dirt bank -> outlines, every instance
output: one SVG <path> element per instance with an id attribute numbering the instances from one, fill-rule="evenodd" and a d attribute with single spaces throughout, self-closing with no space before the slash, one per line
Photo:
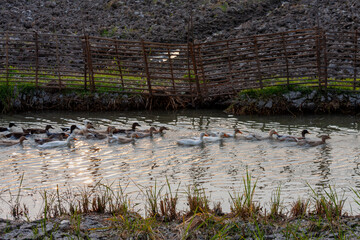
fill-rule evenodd
<path id="1" fill-rule="evenodd" d="M 232 38 L 241 36 L 277 32 L 319 26 L 327 30 L 356 30 L 360 22 L 360 2 L 352 0 L 291 0 L 287 1 L 275 0 L 204 0 L 200 1 L 148 0 L 99 0 L 95 1 L 89 0 L 60 1 L 50 0 L 2 0 L 0 4 L 0 29 L 4 31 L 36 31 L 48 33 L 77 34 L 87 33 L 91 35 L 127 39 L 141 39 L 159 42 L 186 42 L 190 37 L 200 41 Z M 192 15 L 192 26 L 189 31 L 189 21 Z"/>

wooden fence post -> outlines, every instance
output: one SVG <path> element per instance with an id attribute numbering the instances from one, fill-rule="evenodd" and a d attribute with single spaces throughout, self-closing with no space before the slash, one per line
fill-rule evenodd
<path id="1" fill-rule="evenodd" d="M 324 71 L 323 69 L 324 73 L 323 72 L 324 76 L 324 86 L 326 90 L 328 86 L 328 74 L 327 69 L 328 65 L 327 52 L 327 41 L 326 34 L 324 30 L 322 30 L 322 37 L 323 47 L 324 67 Z"/>
<path id="2" fill-rule="evenodd" d="M 190 62 L 190 55 L 189 42 L 187 45 L 187 69 L 188 73 L 189 87 L 191 96 L 193 96 L 192 85 L 191 75 Z M 193 97 L 192 100 L 193 101 L 194 101 Z"/>
<path id="3" fill-rule="evenodd" d="M 316 56 L 317 66 L 318 74 L 317 72 L 318 77 L 319 89 L 323 88 L 322 87 L 322 81 L 321 64 L 321 51 L 320 36 L 320 32 L 318 28 L 317 27 L 316 34 Z"/>
<path id="4" fill-rule="evenodd" d="M 85 41 L 86 41 L 85 36 L 86 38 L 85 34 L 83 37 L 80 37 L 82 44 L 83 53 L 84 61 L 84 89 L 87 90 L 87 70 L 88 66 L 87 61 L 87 47 Z"/>
<path id="5" fill-rule="evenodd" d="M 228 71 L 228 76 L 229 88 L 232 88 L 233 93 L 236 94 L 236 91 L 233 85 L 233 77 L 232 66 L 230 53 L 229 44 L 229 40 L 227 40 L 226 43 L 226 47 L 227 47 L 226 51 L 227 53 L 228 67 L 229 73 Z"/>
<path id="6" fill-rule="evenodd" d="M 200 67 L 202 75 L 203 87 L 203 93 L 206 93 L 207 97 L 209 94 L 206 81 L 206 77 L 203 64 L 202 58 L 202 54 L 201 49 L 199 43 L 197 46 L 196 44 L 197 53 L 198 51 L 199 61 L 197 61 L 197 63 Z"/>
<path id="7" fill-rule="evenodd" d="M 202 100 L 202 96 L 199 80 L 197 70 L 196 58 L 195 56 L 194 47 L 192 43 L 187 43 L 189 44 L 190 54 L 192 59 L 193 67 L 193 68 L 195 79 L 197 91 L 198 97 L 199 95 Z"/>
<path id="8" fill-rule="evenodd" d="M 37 88 L 38 86 L 38 80 L 39 64 L 39 48 L 38 33 L 36 32 L 34 32 L 35 44 L 35 52 L 36 56 L 35 57 L 35 84 Z"/>
<path id="9" fill-rule="evenodd" d="M 59 49 L 58 37 L 59 36 L 55 35 L 56 45 L 56 58 L 57 64 L 58 76 L 58 80 L 59 88 L 61 91 L 62 87 L 61 74 L 60 62 Z"/>
<path id="10" fill-rule="evenodd" d="M 150 73 L 148 67 L 147 52 L 146 54 L 145 44 L 143 40 L 141 42 L 142 46 L 143 56 L 145 72 L 146 73 L 148 89 L 150 97 L 152 96 L 152 91 L 151 82 Z"/>
<path id="11" fill-rule="evenodd" d="M 88 67 L 89 73 L 90 87 L 91 91 L 95 91 L 95 88 L 94 75 L 92 63 L 91 50 L 90 44 L 89 37 L 88 35 L 85 35 L 85 45 L 87 66 Z"/>
<path id="12" fill-rule="evenodd" d="M 118 54 L 118 43 L 115 39 L 114 42 L 115 40 L 115 46 L 116 60 L 120 76 L 121 82 L 121 84 L 124 92 L 125 87 L 124 85 L 123 76 L 122 72 L 121 65 Z"/>
<path id="13" fill-rule="evenodd" d="M 288 89 L 290 85 L 289 78 L 290 78 L 289 75 L 289 65 L 288 56 L 286 48 L 286 45 L 284 33 L 282 33 L 282 42 L 284 55 L 286 63 L 286 71 L 287 85 Z"/>
<path id="14" fill-rule="evenodd" d="M 9 39 L 8 32 L 6 32 L 6 85 L 9 86 Z"/>
<path id="15" fill-rule="evenodd" d="M 355 48 L 354 55 L 354 75 L 353 90 L 356 90 L 356 86 L 357 72 L 357 60 L 358 44 L 358 32 L 356 29 L 354 39 Z"/>
<path id="16" fill-rule="evenodd" d="M 263 87 L 262 76 L 261 72 L 259 56 L 258 51 L 257 37 L 255 35 L 253 38 L 254 44 L 254 48 L 256 60 L 257 66 L 257 73 L 260 86 L 261 90 Z"/>
<path id="17" fill-rule="evenodd" d="M 174 78 L 173 65 L 171 56 L 169 46 L 167 47 L 168 59 L 170 67 L 170 71 L 172 84 L 173 88 L 173 94 L 176 94 L 175 80 Z"/>

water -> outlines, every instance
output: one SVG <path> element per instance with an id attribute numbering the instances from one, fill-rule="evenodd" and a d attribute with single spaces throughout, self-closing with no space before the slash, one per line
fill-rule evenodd
<path id="1" fill-rule="evenodd" d="M 38 148 L 32 137 L 21 146 L 1 147 L 0 164 L 0 197 L 8 201 L 17 193 L 21 176 L 24 175 L 21 193 L 23 201 L 30 206 L 30 216 L 35 217 L 39 212 L 41 197 L 38 193 L 44 190 L 54 190 L 58 185 L 61 191 L 72 189 L 76 192 L 81 187 L 94 185 L 100 180 L 105 183 L 120 182 L 122 186 L 127 186 L 126 192 L 130 195 L 134 202 L 143 202 L 140 186 L 164 185 L 167 177 L 174 189 L 179 183 L 182 194 L 180 208 L 186 208 L 184 193 L 189 185 L 196 185 L 200 188 L 204 188 L 213 202 L 221 201 L 224 211 L 229 211 L 229 193 L 242 189 L 242 180 L 246 173 L 246 168 L 258 181 L 255 199 L 268 208 L 272 192 L 280 185 L 283 201 L 288 205 L 299 197 L 310 196 L 308 184 L 318 191 L 324 186 L 333 185 L 341 194 L 344 189 L 347 200 L 346 210 L 351 211 L 349 204 L 351 204 L 354 212 L 359 212 L 358 205 L 354 205 L 349 186 L 360 191 L 359 126 L 359 119 L 349 116 L 326 115 L 297 117 L 287 116 L 231 116 L 220 111 L 196 110 L 174 112 L 122 112 L 88 113 L 62 112 L 27 113 L 0 117 L 0 127 L 14 121 L 18 126 L 37 127 L 49 124 L 56 128 L 53 132 L 61 131 L 59 126 L 82 125 L 85 120 L 90 120 L 100 129 L 108 125 L 129 128 L 133 122 L 139 122 L 142 130 L 152 126 L 165 126 L 171 129 L 162 137 L 140 139 L 134 144 L 109 144 L 104 140 L 87 140 L 80 137 L 72 148 L 47 149 L 43 150 Z M 300 146 L 290 142 L 264 141 L 251 141 L 227 139 L 221 143 L 208 143 L 203 146 L 191 147 L 184 147 L 176 145 L 176 138 L 198 136 L 203 130 L 210 129 L 231 132 L 235 127 L 245 132 L 254 132 L 264 135 L 271 129 L 275 129 L 281 134 L 299 135 L 303 129 L 308 129 L 312 134 L 307 136 L 315 140 L 317 134 L 330 134 L 331 138 L 326 145 L 316 147 Z M 9 217 L 9 210 L 3 205 L 0 217 Z"/>

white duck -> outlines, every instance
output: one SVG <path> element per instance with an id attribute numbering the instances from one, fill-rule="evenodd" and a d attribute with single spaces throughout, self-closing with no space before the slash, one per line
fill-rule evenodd
<path id="1" fill-rule="evenodd" d="M 237 135 L 235 134 L 239 134 L 237 133 L 242 134 L 242 132 L 238 129 L 234 129 L 234 133 L 226 133 L 228 137 L 231 137 L 236 138 Z"/>
<path id="2" fill-rule="evenodd" d="M 268 136 L 263 136 L 253 133 L 251 133 L 247 135 L 243 135 L 243 138 L 247 140 L 260 140 L 273 139 L 273 135 L 276 134 L 277 136 L 277 134 L 276 130 L 272 129 L 271 129 Z"/>
<path id="3" fill-rule="evenodd" d="M 62 147 L 66 146 L 70 147 L 71 142 L 78 139 L 75 138 L 75 136 L 73 132 L 66 140 L 62 141 L 55 141 L 44 143 L 43 145 L 39 145 L 39 148 L 51 148 Z"/>
<path id="4" fill-rule="evenodd" d="M 214 142 L 223 140 L 224 138 L 228 138 L 229 136 L 229 135 L 223 132 L 220 133 L 216 136 L 204 136 L 203 140 L 206 142 Z"/>
<path id="5" fill-rule="evenodd" d="M 204 136 L 209 136 L 205 133 L 201 133 L 200 136 L 200 138 L 196 139 L 183 139 L 177 140 L 177 144 L 181 145 L 194 146 L 202 144 L 204 140 Z"/>

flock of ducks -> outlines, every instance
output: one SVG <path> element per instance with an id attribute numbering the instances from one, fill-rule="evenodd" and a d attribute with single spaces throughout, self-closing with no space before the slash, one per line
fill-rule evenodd
<path id="1" fill-rule="evenodd" d="M 113 126 L 110 126 L 103 130 L 96 130 L 91 122 L 85 122 L 84 126 L 73 125 L 68 128 L 61 128 L 63 132 L 50 132 L 50 129 L 55 129 L 50 125 L 46 125 L 44 129 L 40 128 L 22 128 L 22 132 L 14 132 L 12 127 L 16 127 L 16 124 L 10 122 L 8 127 L 0 127 L 0 146 L 10 146 L 23 143 L 30 136 L 35 136 L 38 134 L 46 134 L 46 138 L 34 138 L 35 143 L 39 144 L 39 148 L 50 148 L 70 146 L 73 141 L 77 140 L 76 135 L 81 135 L 88 139 L 106 139 L 110 143 L 129 143 L 134 141 L 139 138 L 151 137 L 155 134 L 164 134 L 164 131 L 169 129 L 165 127 L 161 127 L 157 130 L 154 126 L 147 130 L 140 130 L 136 128 L 142 125 L 135 122 L 130 129 L 120 129 Z M 126 135 L 119 136 L 121 132 Z"/>
<path id="2" fill-rule="evenodd" d="M 35 143 L 39 144 L 39 148 L 50 148 L 70 146 L 73 141 L 77 140 L 76 135 L 81 135 L 88 139 L 106 139 L 110 143 L 130 143 L 140 138 L 152 137 L 156 134 L 164 134 L 164 131 L 169 129 L 165 127 L 161 127 L 157 130 L 154 126 L 142 131 L 136 128 L 142 126 L 136 122 L 132 124 L 131 128 L 127 129 L 117 128 L 113 126 L 109 126 L 105 129 L 101 130 L 96 130 L 91 122 L 86 121 L 83 126 L 72 125 L 68 128 L 61 128 L 63 132 L 51 132 L 51 129 L 55 129 L 50 125 L 46 125 L 45 128 L 22 128 L 22 132 L 14 132 L 12 128 L 17 126 L 13 123 L 9 123 L 8 127 L 0 127 L 0 146 L 10 146 L 23 143 L 30 136 L 35 136 L 38 134 L 45 134 L 46 138 L 34 138 Z M 327 139 L 331 139 L 329 135 L 325 135 L 317 136 L 322 140 L 316 141 L 310 140 L 306 138 L 306 134 L 310 134 L 309 130 L 304 130 L 301 132 L 301 136 L 283 135 L 278 134 L 274 129 L 270 130 L 268 135 L 264 136 L 255 133 L 245 134 L 238 129 L 235 129 L 232 133 L 220 132 L 213 132 L 209 131 L 201 133 L 199 137 L 184 139 L 180 139 L 176 141 L 178 145 L 193 146 L 200 145 L 206 142 L 212 142 L 221 141 L 227 138 L 233 138 L 257 141 L 271 139 L 279 141 L 284 141 L 295 142 L 299 145 L 303 145 L 316 146 L 325 144 Z"/>

